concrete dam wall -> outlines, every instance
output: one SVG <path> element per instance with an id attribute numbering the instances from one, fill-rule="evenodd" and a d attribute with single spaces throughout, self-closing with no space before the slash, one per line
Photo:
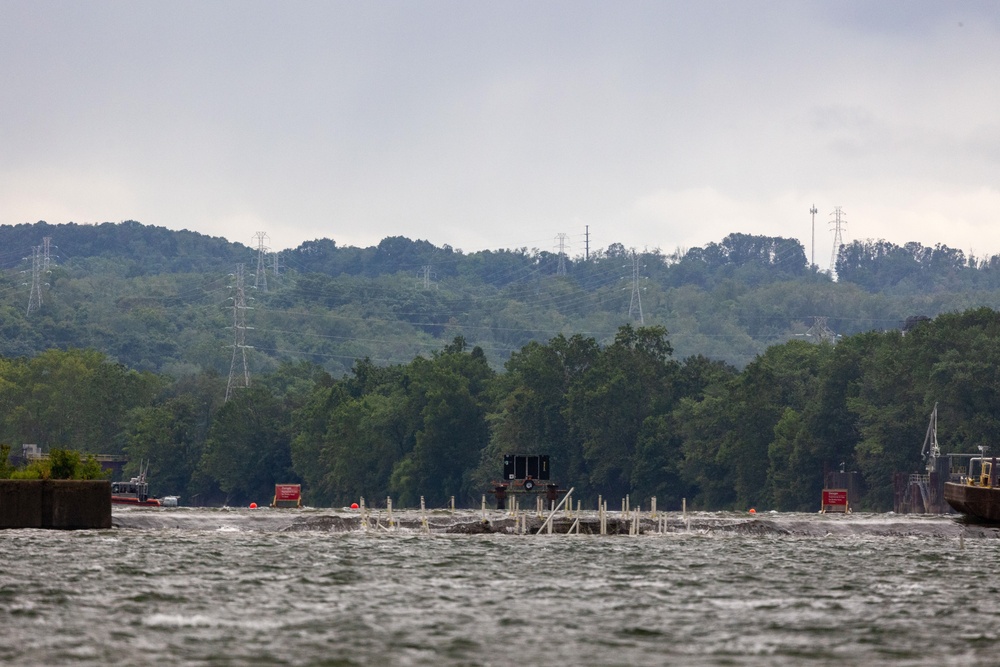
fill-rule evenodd
<path id="1" fill-rule="evenodd" d="M 111 483 L 104 480 L 0 480 L 0 528 L 87 529 L 108 529 L 112 528 L 111 515 Z"/>

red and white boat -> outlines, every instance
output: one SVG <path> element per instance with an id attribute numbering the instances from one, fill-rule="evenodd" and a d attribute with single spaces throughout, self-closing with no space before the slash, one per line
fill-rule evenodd
<path id="1" fill-rule="evenodd" d="M 156 507 L 161 507 L 161 500 L 149 497 L 148 484 L 146 480 L 146 468 L 141 468 L 138 477 L 133 477 L 127 482 L 111 482 L 111 504 Z"/>

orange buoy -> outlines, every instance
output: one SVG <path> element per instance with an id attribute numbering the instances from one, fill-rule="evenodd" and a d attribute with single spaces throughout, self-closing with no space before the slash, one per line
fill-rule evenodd
<path id="1" fill-rule="evenodd" d="M 754 508 L 750 508 L 749 513 L 749 514 L 754 515 L 756 514 L 756 510 Z"/>
<path id="2" fill-rule="evenodd" d="M 359 507 L 358 503 L 352 503 L 350 507 L 352 508 L 350 509 L 359 509 Z"/>
<path id="3" fill-rule="evenodd" d="M 250 509 L 255 509 L 257 508 L 257 504 L 255 502 L 251 502 L 249 506 Z"/>

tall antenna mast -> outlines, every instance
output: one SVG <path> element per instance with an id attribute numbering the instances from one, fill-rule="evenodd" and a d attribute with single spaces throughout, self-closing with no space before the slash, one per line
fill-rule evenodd
<path id="1" fill-rule="evenodd" d="M 233 323 L 234 334 L 233 353 L 225 398 L 227 403 L 235 388 L 248 388 L 250 384 L 250 377 L 246 354 L 247 347 L 246 342 L 246 309 L 247 311 L 244 278 L 244 264 L 237 264 L 235 276 L 236 280 L 236 292 L 233 298 Z M 237 366 L 242 363 L 242 374 L 238 373 Z"/>
<path id="2" fill-rule="evenodd" d="M 840 248 L 843 244 L 842 232 L 847 223 L 846 216 L 840 206 L 837 206 L 832 214 L 835 218 L 830 223 L 834 231 L 834 237 L 833 246 L 829 270 L 830 274 L 833 275 L 835 270 L 836 259 Z"/>
<path id="3" fill-rule="evenodd" d="M 589 260 L 589 225 L 585 225 L 585 260 Z"/>
<path id="4" fill-rule="evenodd" d="M 814 204 L 810 209 L 810 213 L 812 217 L 812 231 L 811 254 L 811 267 L 814 271 L 815 269 L 815 217 L 818 211 Z"/>

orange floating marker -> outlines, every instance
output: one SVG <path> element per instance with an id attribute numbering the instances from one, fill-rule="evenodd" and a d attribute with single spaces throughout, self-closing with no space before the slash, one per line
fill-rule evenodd
<path id="1" fill-rule="evenodd" d="M 251 502 L 249 506 L 250 509 L 255 509 L 257 508 L 257 504 L 255 502 Z"/>
<path id="2" fill-rule="evenodd" d="M 756 510 L 754 508 L 750 508 L 749 510 L 749 514 L 754 515 L 756 514 Z"/>
<path id="3" fill-rule="evenodd" d="M 359 507 L 358 503 L 352 503 L 350 507 L 352 508 L 350 509 L 359 509 Z"/>

